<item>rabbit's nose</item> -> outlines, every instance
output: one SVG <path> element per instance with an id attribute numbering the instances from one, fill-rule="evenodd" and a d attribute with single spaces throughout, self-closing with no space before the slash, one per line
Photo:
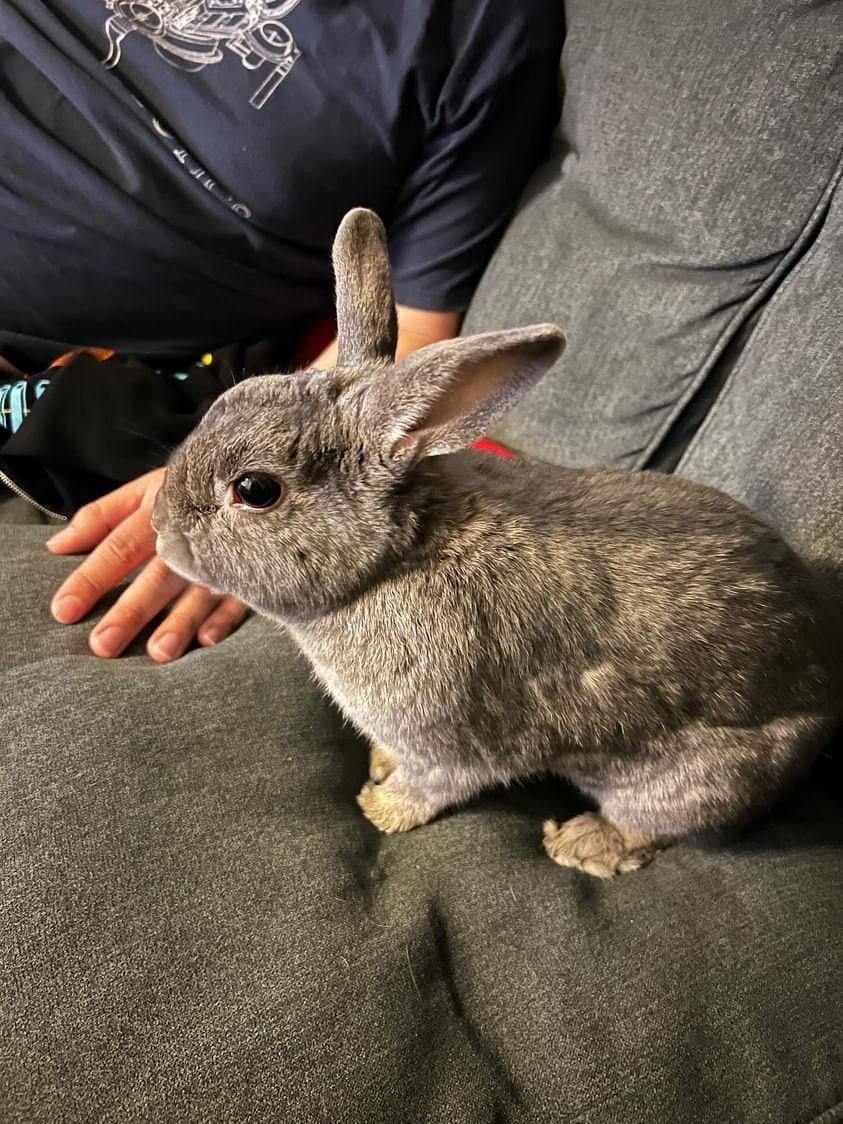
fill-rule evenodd
<path id="1" fill-rule="evenodd" d="M 155 500 L 150 518 L 150 523 L 153 530 L 156 534 L 160 534 L 162 530 L 166 525 L 168 518 L 168 508 L 163 486 L 158 492 Z"/>
<path id="2" fill-rule="evenodd" d="M 165 530 L 157 535 L 156 546 L 156 553 L 169 567 L 188 580 L 195 581 L 196 573 L 196 568 L 189 544 L 179 533 Z"/>

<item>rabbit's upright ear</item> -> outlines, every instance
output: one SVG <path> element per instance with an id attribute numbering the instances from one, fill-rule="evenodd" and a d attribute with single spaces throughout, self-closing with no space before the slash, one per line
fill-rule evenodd
<path id="1" fill-rule="evenodd" d="M 363 412 L 363 423 L 367 431 L 376 434 L 385 456 L 401 460 L 455 452 L 466 447 L 485 434 L 491 424 L 508 411 L 541 378 L 565 348 L 565 335 L 556 325 L 544 324 L 440 342 L 418 350 L 388 370 L 371 386 Z"/>
<path id="2" fill-rule="evenodd" d="M 358 208 L 347 213 L 339 227 L 333 244 L 333 263 L 335 276 L 338 347 L 338 366 L 351 367 L 377 360 L 393 361 L 397 340 L 397 322 L 385 230 L 378 216 L 370 210 Z"/>

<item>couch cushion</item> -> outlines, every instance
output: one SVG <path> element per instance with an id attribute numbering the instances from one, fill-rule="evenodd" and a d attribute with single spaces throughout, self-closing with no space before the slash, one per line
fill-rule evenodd
<path id="1" fill-rule="evenodd" d="M 365 751 L 324 702 L 288 641 L 267 623 L 252 620 L 232 639 L 167 666 L 153 666 L 138 649 L 118 661 L 97 661 L 86 651 L 86 625 L 62 629 L 48 617 L 48 596 L 73 561 L 45 556 L 43 527 L 0 525 L 0 558 L 6 594 L 0 603 L 0 744 L 2 904 L 0 915 L 0 1120 L 25 1124 L 95 1121 L 416 1122 L 642 1124 L 830 1124 L 841 1115 L 843 816 L 828 773 L 797 792 L 777 814 L 727 850 L 704 852 L 677 846 L 642 871 L 605 884 L 552 865 L 538 847 L 541 818 L 573 810 L 577 797 L 553 784 L 492 796 L 403 837 L 381 837 L 362 819 L 352 799 L 365 777 Z"/>
<path id="2" fill-rule="evenodd" d="M 723 352 L 769 295 L 787 280 L 822 223 L 839 169 L 843 91 L 836 57 L 843 32 L 843 8 L 837 4 L 795 4 L 788 0 L 738 0 L 726 6 L 686 0 L 651 0 L 633 5 L 619 0 L 570 0 L 566 5 L 567 35 L 562 68 L 566 88 L 561 138 L 552 160 L 538 173 L 488 269 L 467 320 L 466 332 L 554 319 L 569 331 L 569 348 L 553 373 L 491 435 L 528 453 L 560 463 L 641 466 L 654 454 L 684 407 L 716 371 Z"/>
<path id="3" fill-rule="evenodd" d="M 839 184 L 814 239 L 788 277 L 772 294 L 735 359 L 712 406 L 677 467 L 680 473 L 730 492 L 767 517 L 820 568 L 836 581 L 838 594 L 843 602 L 843 345 L 840 340 L 843 315 L 843 184 Z"/>

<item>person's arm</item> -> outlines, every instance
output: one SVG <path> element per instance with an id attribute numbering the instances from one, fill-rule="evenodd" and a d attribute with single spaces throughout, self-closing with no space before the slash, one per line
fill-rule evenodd
<path id="1" fill-rule="evenodd" d="M 462 315 L 457 312 L 434 312 L 398 304 L 397 308 L 398 326 L 398 338 L 396 358 L 399 359 L 429 344 L 454 337 L 458 332 Z M 326 348 L 315 361 L 313 366 L 322 369 L 328 369 L 336 363 L 337 355 L 336 339 Z"/>
<path id="2" fill-rule="evenodd" d="M 467 309 L 477 285 L 531 174 L 548 150 L 551 134 L 559 119 L 559 56 L 562 44 L 563 17 L 560 5 L 549 0 L 526 0 L 522 4 L 451 5 L 447 12 L 448 33 L 441 39 L 442 26 L 434 27 L 432 38 L 420 47 L 419 70 L 430 78 L 420 100 L 424 132 L 386 220 L 394 293 L 398 304 L 431 311 Z"/>

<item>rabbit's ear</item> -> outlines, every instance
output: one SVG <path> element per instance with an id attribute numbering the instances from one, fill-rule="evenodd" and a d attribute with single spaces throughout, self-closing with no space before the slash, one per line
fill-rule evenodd
<path id="1" fill-rule="evenodd" d="M 384 373 L 372 387 L 364 411 L 364 424 L 370 432 L 375 428 L 387 456 L 403 460 L 454 452 L 468 446 L 487 432 L 490 425 L 507 411 L 538 382 L 564 349 L 565 336 L 557 326 L 546 324 L 444 341 L 418 350 Z"/>
<path id="2" fill-rule="evenodd" d="M 335 275 L 338 348 L 338 366 L 351 367 L 377 360 L 394 361 L 397 338 L 397 322 L 385 230 L 378 216 L 370 210 L 358 208 L 347 213 L 339 227 L 333 245 L 333 263 Z"/>

